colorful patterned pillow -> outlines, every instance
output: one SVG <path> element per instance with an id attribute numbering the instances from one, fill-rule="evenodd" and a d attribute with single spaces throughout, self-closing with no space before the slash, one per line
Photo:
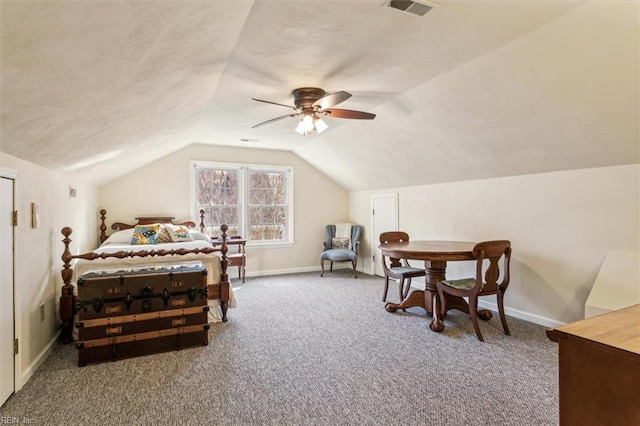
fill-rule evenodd
<path id="1" fill-rule="evenodd" d="M 170 243 L 172 242 L 171 235 L 169 231 L 170 224 L 160 224 L 160 229 L 158 235 L 157 243 Z"/>
<path id="2" fill-rule="evenodd" d="M 169 225 L 167 228 L 173 242 L 178 242 L 193 241 L 194 239 L 190 232 L 189 228 L 185 226 L 179 225 Z"/>
<path id="3" fill-rule="evenodd" d="M 160 224 L 151 224 L 149 225 L 139 225 L 135 226 L 132 239 L 131 240 L 131 245 L 142 245 L 157 244 L 158 233 L 160 228 Z"/>

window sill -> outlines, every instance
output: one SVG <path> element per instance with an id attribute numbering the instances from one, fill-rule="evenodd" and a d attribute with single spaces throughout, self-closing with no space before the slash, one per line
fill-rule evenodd
<path id="1" fill-rule="evenodd" d="M 279 242 L 247 242 L 247 247 L 254 248 L 289 248 L 294 246 L 296 244 L 293 242 L 283 242 L 277 241 Z"/>

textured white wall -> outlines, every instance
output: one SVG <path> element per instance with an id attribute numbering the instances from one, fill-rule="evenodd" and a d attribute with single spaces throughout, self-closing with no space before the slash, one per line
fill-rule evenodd
<path id="1" fill-rule="evenodd" d="M 191 180 L 190 161 L 211 161 L 252 164 L 293 166 L 294 170 L 295 242 L 294 247 L 248 248 L 247 274 L 267 274 L 319 268 L 319 259 L 326 224 L 349 220 L 349 193 L 323 174 L 291 152 L 204 145 L 191 145 L 100 187 L 100 207 L 106 209 L 108 226 L 114 221 L 132 222 L 135 217 L 147 215 L 172 215 L 178 220 L 193 220 L 199 223 L 199 218 L 191 218 Z"/>
<path id="2" fill-rule="evenodd" d="M 546 325 L 569 322 L 583 318 L 584 305 L 602 262 L 609 251 L 640 251 L 639 225 L 640 193 L 639 187 L 640 165 L 632 165 L 531 175 L 389 189 L 382 191 L 352 191 L 350 200 L 352 220 L 371 224 L 370 207 L 372 194 L 399 193 L 399 227 L 410 234 L 413 239 L 434 239 L 475 241 L 506 238 L 513 243 L 512 278 L 505 302 L 511 314 Z M 448 269 L 448 277 L 457 277 L 474 273 L 469 262 L 450 262 Z M 371 270 L 371 236 L 367 235 L 364 253 L 365 270 Z"/>
<path id="3" fill-rule="evenodd" d="M 0 166 L 18 172 L 15 186 L 16 209 L 18 213 L 18 225 L 15 229 L 15 270 L 16 306 L 20 345 L 19 369 L 24 381 L 28 379 L 44 356 L 59 327 L 58 304 L 62 283 L 60 273 L 62 266 L 61 256 L 63 249 L 61 229 L 65 226 L 73 227 L 71 250 L 75 253 L 89 251 L 97 246 L 97 188 L 61 174 L 3 153 L 0 157 Z M 38 202 L 40 209 L 40 227 L 35 229 L 31 227 L 31 202 Z M 69 198 L 69 184 L 77 189 L 77 198 Z M 40 321 L 40 306 L 45 303 L 45 322 Z"/>

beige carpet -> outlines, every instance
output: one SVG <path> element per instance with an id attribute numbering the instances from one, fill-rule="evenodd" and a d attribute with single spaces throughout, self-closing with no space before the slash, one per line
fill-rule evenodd
<path id="1" fill-rule="evenodd" d="M 244 286 L 235 281 L 238 308 L 230 310 L 228 323 L 212 325 L 209 346 L 78 368 L 74 346 L 60 344 L 21 391 L 0 408 L 0 416 L 32 419 L 34 424 L 59 425 L 178 425 L 394 425 L 554 425 L 558 423 L 557 347 L 545 337 L 543 327 L 508 317 L 512 336 L 504 336 L 498 317 L 480 324 L 486 343 L 477 341 L 468 316 L 454 310 L 446 319 L 444 333 L 430 332 L 425 311 L 415 308 L 407 312 L 387 313 L 381 300 L 383 279 L 362 274 L 354 280 L 349 270 L 339 270 L 320 278 L 318 272 L 248 279 Z"/>

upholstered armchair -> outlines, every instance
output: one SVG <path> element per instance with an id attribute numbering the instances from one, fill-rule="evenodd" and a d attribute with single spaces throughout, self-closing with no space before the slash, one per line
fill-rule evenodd
<path id="1" fill-rule="evenodd" d="M 362 230 L 362 226 L 343 223 L 342 224 L 330 225 L 326 225 L 326 237 L 323 243 L 324 250 L 321 254 L 321 265 L 322 271 L 321 276 L 323 276 L 325 271 L 324 264 L 326 260 L 330 261 L 330 272 L 332 272 L 333 262 L 351 262 L 354 273 L 354 278 L 357 278 L 357 266 L 358 252 Z"/>

